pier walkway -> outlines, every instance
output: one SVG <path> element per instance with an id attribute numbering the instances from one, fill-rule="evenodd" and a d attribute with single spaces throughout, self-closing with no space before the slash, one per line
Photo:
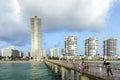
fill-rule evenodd
<path id="1" fill-rule="evenodd" d="M 80 62 L 78 62 L 72 63 L 71 61 L 67 62 L 68 61 L 64 61 L 60 60 L 62 61 L 56 60 L 46 60 L 45 62 L 50 68 L 56 72 L 59 70 L 61 71 L 62 75 L 62 80 L 65 80 L 64 75 L 65 70 L 68 70 L 68 80 L 71 80 L 71 70 L 75 71 L 74 72 L 74 80 L 75 80 L 79 79 L 75 77 L 77 77 L 76 75 L 78 74 L 75 72 L 78 72 L 82 74 L 83 75 L 87 76 L 88 79 L 85 80 L 120 80 L 120 66 L 111 65 L 111 69 L 113 74 L 113 76 L 111 75 L 108 77 L 107 75 L 106 68 L 103 64 L 91 63 L 90 62 L 88 63 L 85 62 L 84 66 L 82 66 L 81 67 Z M 82 80 L 82 77 L 80 77 L 79 80 Z"/>

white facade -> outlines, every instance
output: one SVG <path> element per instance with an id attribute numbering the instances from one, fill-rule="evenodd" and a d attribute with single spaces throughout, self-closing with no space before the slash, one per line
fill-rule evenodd
<path id="1" fill-rule="evenodd" d="M 117 39 L 111 38 L 110 39 L 104 40 L 103 43 L 103 56 L 115 56 L 116 55 L 117 45 Z"/>
<path id="2" fill-rule="evenodd" d="M 41 53 L 40 55 L 41 45 L 41 19 L 36 16 L 33 18 L 31 18 L 31 56 L 34 58 L 32 59 L 36 59 L 40 58 Z"/>
<path id="3" fill-rule="evenodd" d="M 88 56 L 97 56 L 98 54 L 98 39 L 95 37 L 91 37 L 93 38 L 89 38 L 85 40 L 85 55 Z"/>
<path id="4" fill-rule="evenodd" d="M 19 56 L 19 51 L 15 49 L 11 48 L 2 48 L 2 56 L 6 57 L 10 56 L 8 57 L 13 56 Z"/>
<path id="5" fill-rule="evenodd" d="M 77 54 L 77 36 L 73 35 L 74 36 L 69 36 L 65 38 L 64 43 L 65 46 L 64 47 L 65 55 L 68 56 L 76 56 Z"/>
<path id="6" fill-rule="evenodd" d="M 65 49 L 61 49 L 61 52 L 64 57 L 65 55 Z"/>
<path id="7" fill-rule="evenodd" d="M 31 56 L 30 52 L 26 52 L 26 57 L 31 57 Z"/>
<path id="8" fill-rule="evenodd" d="M 23 52 L 19 52 L 19 57 L 23 57 Z"/>
<path id="9" fill-rule="evenodd" d="M 51 48 L 50 53 L 50 57 L 59 57 L 59 49 L 57 48 Z"/>
<path id="10" fill-rule="evenodd" d="M 41 50 L 41 54 L 42 58 L 46 57 L 46 50 Z"/>
<path id="11" fill-rule="evenodd" d="M 6 48 L 2 48 L 2 56 L 11 56 L 12 54 L 12 49 Z"/>

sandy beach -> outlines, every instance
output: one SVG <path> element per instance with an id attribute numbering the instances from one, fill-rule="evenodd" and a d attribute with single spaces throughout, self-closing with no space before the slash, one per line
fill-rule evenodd
<path id="1" fill-rule="evenodd" d="M 41 61 L 0 61 L 0 63 L 44 63 Z"/>

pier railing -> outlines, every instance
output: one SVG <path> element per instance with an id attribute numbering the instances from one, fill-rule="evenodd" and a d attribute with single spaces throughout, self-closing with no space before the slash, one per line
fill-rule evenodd
<path id="1" fill-rule="evenodd" d="M 98 71 L 93 71 L 95 72 L 102 73 L 100 74 L 105 76 L 106 75 L 107 76 L 106 66 L 103 65 L 103 64 L 89 63 L 88 62 L 88 66 Z M 111 69 L 114 77 L 120 77 L 120 65 L 115 65 L 111 64 L 110 67 L 111 65 Z M 90 70 L 90 69 L 89 68 L 89 70 Z"/>
<path id="2" fill-rule="evenodd" d="M 80 62 L 76 62 L 74 63 L 70 61 L 68 62 L 69 61 L 65 61 L 51 60 L 47 60 L 50 62 L 57 65 L 65 68 L 69 70 L 73 70 L 78 72 L 83 73 L 90 77 L 95 77 L 101 80 L 106 80 L 108 78 L 106 68 L 103 64 L 99 63 L 100 64 L 94 63 L 89 63 L 85 62 L 84 66 L 82 66 L 81 67 Z M 111 75 L 109 76 L 110 80 L 115 80 L 115 78 L 120 78 L 120 66 L 118 65 L 112 65 L 111 63 L 111 68 L 113 75 L 114 76 Z"/>

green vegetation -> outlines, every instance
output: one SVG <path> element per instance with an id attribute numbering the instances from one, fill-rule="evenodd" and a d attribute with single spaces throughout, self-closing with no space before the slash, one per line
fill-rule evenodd
<path id="1" fill-rule="evenodd" d="M 59 59 L 59 57 L 50 57 L 49 55 L 48 59 L 60 60 Z"/>

